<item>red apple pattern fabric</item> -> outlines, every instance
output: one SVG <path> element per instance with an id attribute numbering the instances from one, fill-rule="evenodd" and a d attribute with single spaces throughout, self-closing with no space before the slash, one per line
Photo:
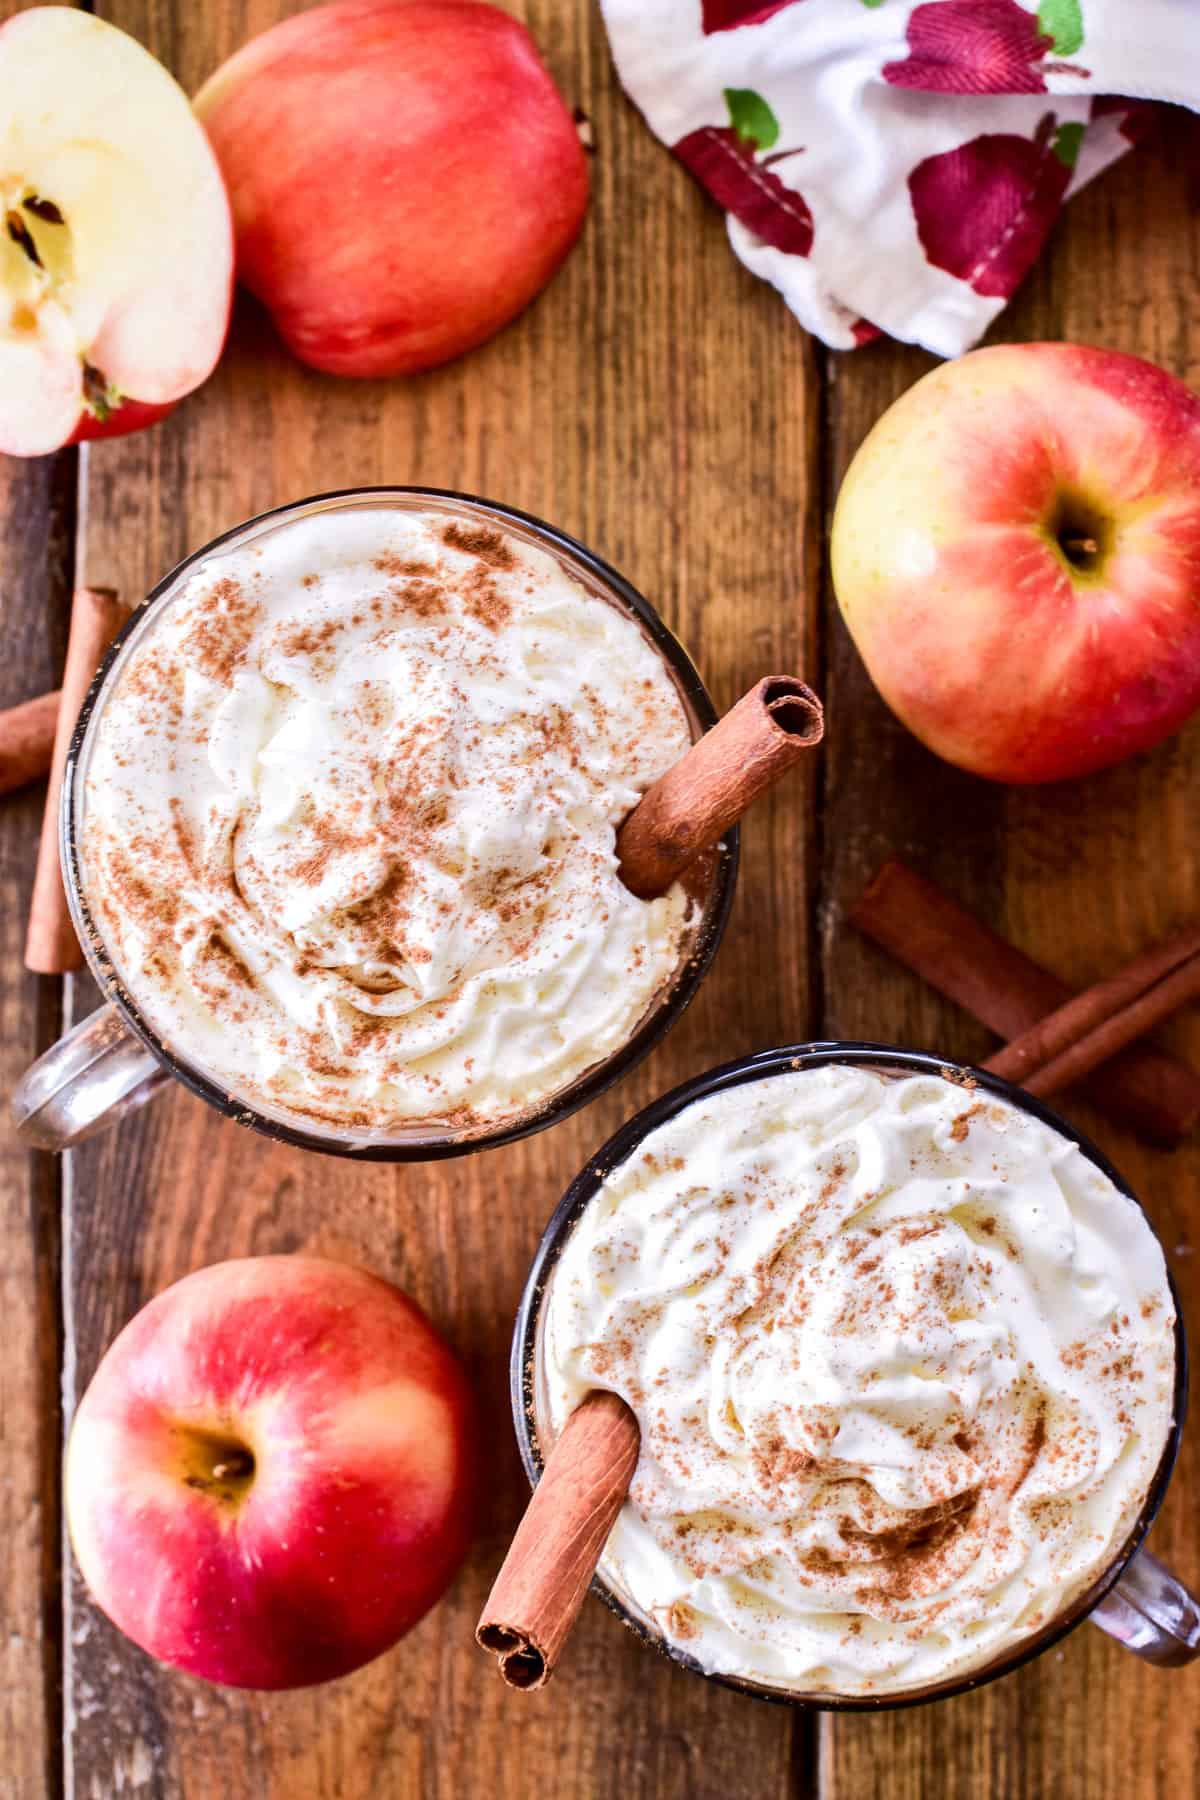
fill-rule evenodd
<path id="1" fill-rule="evenodd" d="M 1046 92 L 1045 70 L 1049 54 L 1083 42 L 1079 0 L 1059 0 L 1059 4 L 1042 5 L 1036 15 L 1014 0 L 927 0 L 913 9 L 907 24 L 907 57 L 882 66 L 883 79 L 891 84 L 932 92 L 983 94 Z M 1087 71 L 1051 63 L 1051 70 L 1086 76 Z"/>
<path id="2" fill-rule="evenodd" d="M 675 153 L 726 211 L 766 245 L 788 254 L 808 257 L 813 239 L 812 215 L 800 191 L 787 185 L 771 167 L 791 160 L 802 151 L 774 149 L 779 137 L 778 121 L 762 97 L 752 90 L 725 90 L 724 98 L 729 114 L 729 126 L 706 126 L 688 134 L 674 146 Z"/>
<path id="3" fill-rule="evenodd" d="M 1066 199 L 1144 136 L 1156 101 L 1200 108 L 1200 0 L 890 0 L 600 0 L 623 83 L 649 123 L 725 213 L 731 245 L 742 262 L 778 289 L 800 322 L 834 348 L 851 348 L 883 333 L 952 357 L 978 340 L 1036 260 Z"/>

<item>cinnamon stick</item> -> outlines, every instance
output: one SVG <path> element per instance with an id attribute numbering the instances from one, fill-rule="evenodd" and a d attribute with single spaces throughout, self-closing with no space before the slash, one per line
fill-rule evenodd
<path id="1" fill-rule="evenodd" d="M 112 589 L 80 587 L 74 595 L 61 697 L 50 766 L 50 776 L 36 868 L 25 953 L 26 966 L 37 973 L 56 974 L 82 967 L 83 959 L 70 919 L 60 866 L 58 817 L 63 775 L 69 746 L 83 701 L 103 656 L 128 614 Z"/>
<path id="2" fill-rule="evenodd" d="M 1042 1069 L 1076 1047 L 1098 1029 L 1104 1029 L 1168 977 L 1200 956 L 1200 928 L 1192 928 L 1140 954 L 1113 976 L 1076 995 L 987 1060 L 985 1068 L 1017 1084 L 1029 1085 Z"/>
<path id="3" fill-rule="evenodd" d="M 48 771 L 51 761 L 61 695 L 57 690 L 0 711 L 0 794 L 5 794 L 39 778 Z"/>
<path id="4" fill-rule="evenodd" d="M 765 677 L 646 792 L 621 827 L 616 841 L 620 875 L 628 889 L 643 899 L 664 893 L 688 864 L 718 841 L 758 797 L 822 739 L 824 728 L 822 703 L 807 685 L 790 676 Z"/>
<path id="5" fill-rule="evenodd" d="M 599 1391 L 589 1394 L 568 1419 L 530 1501 L 479 1620 L 475 1637 L 481 1647 L 498 1655 L 500 1675 L 510 1687 L 536 1689 L 548 1681 L 578 1613 L 608 1535 L 628 1491 L 638 1457 L 640 1433 L 635 1415 L 618 1395 Z"/>
<path id="6" fill-rule="evenodd" d="M 1027 1070 L 1019 1079 L 1028 1092 L 1046 1098 L 1079 1080 L 1126 1045 L 1134 1041 L 1200 993 L 1200 952 L 1178 957 L 1159 978 L 1152 972 L 1168 952 L 1185 941 L 1181 938 L 1137 958 L 1116 976 L 1081 994 L 982 1066 L 1004 1076 L 1009 1065 Z"/>
<path id="7" fill-rule="evenodd" d="M 1072 997 L 1069 986 L 1014 947 L 895 857 L 883 865 L 849 916 L 859 929 L 1006 1040 L 1015 1039 Z M 1200 1076 L 1183 1062 L 1149 1044 L 1134 1043 L 1089 1074 L 1084 1088 L 1097 1102 L 1157 1144 L 1177 1145 L 1200 1120 Z"/>

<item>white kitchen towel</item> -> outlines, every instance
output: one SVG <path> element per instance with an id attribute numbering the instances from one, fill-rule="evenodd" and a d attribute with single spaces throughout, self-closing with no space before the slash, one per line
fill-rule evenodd
<path id="1" fill-rule="evenodd" d="M 726 211 L 731 245 L 744 264 L 776 287 L 800 322 L 834 348 L 849 348 L 883 332 L 950 357 L 977 342 L 1037 257 L 1064 200 L 1136 141 L 1156 99 L 1200 107 L 1200 0 L 920 0 L 601 0 L 619 76 L 652 127 Z"/>

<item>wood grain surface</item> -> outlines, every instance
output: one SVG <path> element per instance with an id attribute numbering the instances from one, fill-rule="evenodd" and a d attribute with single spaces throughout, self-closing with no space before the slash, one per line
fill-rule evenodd
<path id="1" fill-rule="evenodd" d="M 0 1249 L 7 1348 L 0 1362 L 0 1576 L 8 1622 L 0 1647 L 1 1793 L 151 1800 L 358 1800 L 358 1796 L 706 1800 L 722 1796 L 904 1800 L 1189 1795 L 1200 1758 L 1200 1671 L 1155 1672 L 1086 1627 L 1032 1667 L 972 1698 L 878 1718 L 819 1718 L 739 1698 L 654 1659 L 593 1601 L 549 1691 L 513 1696 L 470 1642 L 473 1623 L 525 1497 L 508 1417 L 506 1348 L 520 1285 L 546 1218 L 573 1172 L 624 1116 L 686 1075 L 741 1051 L 811 1035 L 859 1036 L 982 1056 L 991 1040 L 842 926 L 844 907 L 894 848 L 1050 966 L 1082 983 L 1200 909 L 1200 724 L 1154 754 L 1075 786 L 1016 794 L 969 780 L 938 764 L 893 723 L 871 691 L 820 584 L 828 506 L 851 452 L 878 413 L 928 362 L 890 344 L 826 358 L 731 256 L 720 219 L 620 96 L 596 13 L 586 0 L 531 0 L 523 9 L 564 91 L 594 122 L 593 205 L 583 241 L 528 315 L 464 362 L 408 383 L 358 385 L 315 376 L 289 361 L 254 303 L 239 303 L 229 352 L 213 381 L 156 431 L 86 450 L 51 463 L 0 466 L 3 702 L 51 684 L 71 576 L 140 596 L 182 555 L 255 511 L 320 490 L 388 481 L 457 487 L 517 504 L 579 535 L 645 591 L 687 643 L 722 707 L 767 669 L 802 671 L 830 702 L 827 747 L 749 822 L 735 916 L 711 977 L 672 1037 L 620 1088 L 566 1124 L 509 1149 L 438 1165 L 368 1169 L 279 1147 L 224 1121 L 179 1090 L 56 1168 L 0 1139 Z M 478 1392 L 489 1477 L 475 1552 L 448 1598 L 397 1650 L 348 1680 L 300 1695 L 223 1692 L 159 1669 L 119 1636 L 69 1577 L 59 1628 L 58 1391 L 77 1397 L 116 1330 L 152 1293 L 187 1270 L 223 1257 L 303 1248 L 362 1261 L 411 1290 L 460 1349 Z M 1200 236 L 1182 168 L 1139 156 L 1073 202 L 1050 253 L 994 335 L 1079 337 L 1145 353 L 1200 386 Z M 21 972 L 19 950 L 39 817 L 36 790 L 0 805 L 0 1055 L 8 1082 L 56 1028 L 57 992 Z M 246 36 L 296 8 L 282 0 L 99 0 L 95 10 L 133 32 L 193 90 Z M 1194 1333 L 1200 1330 L 1196 1211 L 1200 1148 L 1154 1153 L 1068 1102 L 1144 1194 L 1166 1243 Z M 1187 1579 L 1200 1584 L 1200 1457 L 1193 1432 L 1153 1542 Z M 1177 1025 L 1173 1042 L 1200 1064 L 1200 1020 Z M 91 1004 L 86 983 L 68 982 L 68 1013 Z M 67 555 L 78 506 L 78 569 Z"/>
<path id="2" fill-rule="evenodd" d="M 32 1157 L 17 1145 L 6 1125 L 0 1129 L 0 1318 L 4 1319 L 0 1374 L 0 1740 L 0 1789 L 23 1797 L 54 1790 L 60 1758 L 59 1486 L 61 1319 L 59 1295 L 59 1172 L 49 1156 Z M 0 632 L 0 707 L 54 687 L 64 650 L 75 457 L 26 463 L 0 458 Z M 28 973 L 23 966 L 24 934 L 41 825 L 42 783 L 6 797 L 0 807 L 0 1093 L 7 1095 L 27 1063 L 52 1041 L 59 1027 L 59 984 Z"/>
<path id="3" fill-rule="evenodd" d="M 67 1215 L 72 1255 L 67 1324 L 79 1388 L 119 1324 L 153 1291 L 193 1266 L 232 1255 L 303 1248 L 359 1259 L 411 1290 L 461 1350 L 480 1395 L 489 1479 L 475 1555 L 448 1598 L 399 1649 L 354 1678 L 312 1693 L 263 1697 L 221 1693 L 153 1668 L 74 1592 L 70 1608 L 71 1793 L 108 1795 L 142 1775 L 154 1795 L 227 1796 L 528 1796 L 539 1778 L 572 1797 L 734 1792 L 750 1768 L 763 1795 L 789 1794 L 801 1721 L 699 1683 L 651 1658 L 595 1603 L 546 1695 L 512 1696 L 471 1640 L 474 1622 L 525 1497 L 507 1409 L 507 1347 L 520 1286 L 547 1216 L 576 1168 L 633 1107 L 721 1056 L 808 1030 L 811 773 L 758 813 L 747 839 L 741 896 L 714 981 L 660 1051 L 618 1091 L 567 1124 L 508 1150 L 427 1167 L 365 1168 L 269 1145 L 179 1092 L 73 1160 Z M 765 670 L 812 668 L 805 594 L 815 594 L 815 528 L 807 482 L 816 447 L 810 342 L 781 325 L 775 298 L 736 267 L 702 197 L 656 147 L 616 89 L 597 18 L 585 7 L 544 0 L 528 16 L 570 103 L 584 107 L 595 127 L 594 202 L 584 239 L 555 283 L 519 324 L 472 357 L 420 381 L 362 386 L 308 374 L 285 356 L 255 306 L 240 308 L 231 350 L 214 380 L 161 430 L 88 452 L 81 578 L 141 593 L 183 553 L 252 513 L 314 491 L 390 481 L 453 487 L 504 499 L 560 524 L 611 560 L 660 607 L 691 648 L 723 707 Z M 159 52 L 192 89 L 248 34 L 291 6 L 182 8 L 107 0 L 103 12 Z M 787 946 L 778 970 L 763 980 L 761 944 Z"/>
<path id="4" fill-rule="evenodd" d="M 926 752 L 885 712 L 840 626 L 835 624 L 824 669 L 830 718 L 823 813 L 822 918 L 823 1018 L 830 1036 L 882 1038 L 978 1060 L 996 1041 L 842 924 L 845 910 L 889 851 L 897 850 L 1022 948 L 1078 986 L 1094 981 L 1173 928 L 1200 916 L 1200 721 L 1155 752 L 1084 781 L 1026 790 L 995 788 L 953 771 Z M 827 1721 L 820 1736 L 820 1800 L 923 1800 L 931 1794 L 1000 1800 L 1055 1794 L 1078 1800 L 1142 1799 L 1200 1793 L 1200 1665 L 1169 1673 L 1142 1663 L 1087 1626 L 1023 1671 L 978 1693 L 910 1713 Z M 1157 155 L 1129 158 L 1070 204 L 1048 255 L 990 336 L 995 339 L 1065 338 L 1146 354 L 1194 385 L 1200 383 L 1200 221 L 1190 203 L 1183 133 L 1170 136 Z M 1153 1151 L 1070 1095 L 1054 1103 L 1097 1140 L 1142 1196 L 1165 1245 L 1193 1344 L 1200 1332 L 1200 1142 L 1171 1153 Z M 879 346 L 837 364 L 830 449 L 833 484 L 878 413 L 930 364 L 922 355 Z M 1193 1424 L 1151 1545 L 1194 1587 L 1200 1584 L 1200 1458 Z M 1200 1019 L 1194 1009 L 1166 1037 L 1200 1067 Z"/>

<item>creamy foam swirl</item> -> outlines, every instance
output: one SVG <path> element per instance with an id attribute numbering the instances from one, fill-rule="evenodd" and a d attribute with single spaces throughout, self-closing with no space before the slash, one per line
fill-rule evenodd
<path id="1" fill-rule="evenodd" d="M 89 903 L 129 992 L 167 1042 L 233 1093 L 267 1108 L 369 1130 L 425 1119 L 452 1128 L 499 1122 L 546 1099 L 624 1045 L 676 969 L 690 939 L 689 904 L 680 887 L 650 904 L 633 898 L 616 876 L 615 829 L 648 785 L 688 747 L 687 717 L 664 664 L 631 617 L 579 587 L 548 554 L 440 515 L 359 507 L 290 522 L 255 543 L 205 560 L 129 659 L 102 713 L 85 788 L 84 877 Z"/>
<path id="2" fill-rule="evenodd" d="M 889 1693 L 940 1681 L 990 1661 L 1042 1627 L 1107 1566 L 1130 1532 L 1160 1459 L 1174 1404 L 1174 1312 L 1161 1251 L 1141 1212 L 1071 1142 L 1019 1110 L 936 1077 L 888 1079 L 864 1069 L 832 1066 L 751 1082 L 694 1103 L 657 1131 L 608 1179 L 573 1231 L 552 1277 L 543 1328 L 545 1393 L 554 1430 L 592 1386 L 617 1390 L 636 1411 L 643 1431 L 639 1468 L 600 1565 L 614 1585 L 707 1668 L 807 1692 Z"/>

